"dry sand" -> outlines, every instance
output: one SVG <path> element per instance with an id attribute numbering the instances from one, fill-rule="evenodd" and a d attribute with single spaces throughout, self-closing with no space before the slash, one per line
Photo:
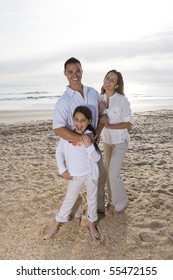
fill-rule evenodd
<path id="1" fill-rule="evenodd" d="M 58 234 L 48 241 L 42 239 L 44 234 L 54 221 L 55 215 L 61 204 L 66 191 L 66 181 L 58 175 L 55 159 L 55 150 L 57 139 L 53 132 L 51 121 L 33 121 L 17 124 L 8 124 L 0 125 L 0 191 L 0 202 L 1 206 L 0 215 L 0 260 L 7 260 L 38 260 L 48 260 L 52 259 L 67 260 L 76 260 L 83 259 L 98 260 L 151 259 L 162 260 L 173 259 L 173 179 L 172 175 L 173 165 L 172 135 L 173 111 L 169 110 L 138 113 L 134 114 L 135 124 L 130 132 L 131 142 L 122 170 L 122 175 L 126 185 L 129 201 L 128 206 L 123 213 L 115 213 L 112 218 L 100 216 L 98 225 L 101 236 L 101 241 L 92 240 L 86 227 L 86 221 L 85 210 L 80 227 L 74 227 L 70 222 L 62 226 Z M 83 190 L 84 206 L 86 211 L 85 189 Z"/>

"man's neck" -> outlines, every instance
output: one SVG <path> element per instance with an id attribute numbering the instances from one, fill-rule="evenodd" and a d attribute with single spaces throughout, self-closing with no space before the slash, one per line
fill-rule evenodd
<path id="1" fill-rule="evenodd" d="M 83 85 L 81 84 L 82 85 L 77 85 L 76 87 L 69 85 L 69 87 L 73 90 L 78 91 L 83 97 Z"/>

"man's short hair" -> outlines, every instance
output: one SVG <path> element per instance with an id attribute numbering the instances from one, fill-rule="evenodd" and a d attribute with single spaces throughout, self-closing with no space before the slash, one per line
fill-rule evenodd
<path id="1" fill-rule="evenodd" d="M 77 59 L 74 57 L 72 57 L 68 59 L 64 64 L 64 70 L 66 70 L 67 65 L 70 64 L 76 63 L 80 65 L 81 67 L 81 62 Z"/>

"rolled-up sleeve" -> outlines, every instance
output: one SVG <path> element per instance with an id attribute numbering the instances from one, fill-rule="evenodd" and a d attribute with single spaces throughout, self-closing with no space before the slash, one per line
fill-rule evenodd
<path id="1" fill-rule="evenodd" d="M 67 126 L 68 116 L 67 105 L 66 107 L 64 102 L 58 101 L 55 106 L 53 114 L 53 129 L 54 129 L 62 127 Z"/>
<path id="2" fill-rule="evenodd" d="M 122 113 L 121 111 L 122 115 L 122 118 L 123 122 L 130 122 L 132 125 L 134 122 L 131 109 L 130 107 L 130 103 L 127 98 L 125 98 L 122 106 Z"/>

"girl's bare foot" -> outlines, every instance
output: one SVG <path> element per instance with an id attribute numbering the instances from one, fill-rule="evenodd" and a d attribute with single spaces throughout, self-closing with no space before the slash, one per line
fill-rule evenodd
<path id="1" fill-rule="evenodd" d="M 58 233 L 60 225 L 60 222 L 55 222 L 55 224 L 50 228 L 48 232 L 43 238 L 44 240 L 48 240 L 49 239 L 54 235 Z"/>
<path id="2" fill-rule="evenodd" d="M 100 240 L 100 235 L 98 230 L 97 227 L 96 227 L 94 222 L 90 222 L 87 227 L 90 232 L 91 237 L 96 240 Z"/>

